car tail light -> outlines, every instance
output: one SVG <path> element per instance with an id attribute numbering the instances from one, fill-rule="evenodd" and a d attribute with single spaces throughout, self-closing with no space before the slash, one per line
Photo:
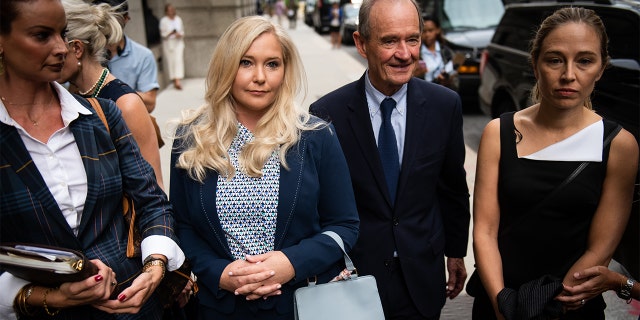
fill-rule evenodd
<path id="1" fill-rule="evenodd" d="M 478 72 L 478 66 L 474 65 L 470 65 L 464 64 L 460 66 L 459 66 L 457 70 L 458 74 L 477 74 Z"/>

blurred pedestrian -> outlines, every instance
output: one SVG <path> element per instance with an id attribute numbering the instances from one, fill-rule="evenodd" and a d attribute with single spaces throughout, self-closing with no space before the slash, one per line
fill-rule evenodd
<path id="1" fill-rule="evenodd" d="M 289 20 L 289 29 L 295 29 L 297 24 L 297 16 L 299 7 L 298 6 L 298 0 L 287 0 L 287 16 Z"/>
<path id="2" fill-rule="evenodd" d="M 427 81 L 437 83 L 456 90 L 458 85 L 454 85 L 457 78 L 454 67 L 453 60 L 454 53 L 447 45 L 442 33 L 439 20 L 431 16 L 427 15 L 423 17 L 424 25 L 421 38 L 422 42 L 420 53 L 420 58 L 419 65 L 414 72 L 414 76 L 422 77 Z"/>
<path id="3" fill-rule="evenodd" d="M 365 0 L 360 7 L 358 31 L 353 34 L 359 54 L 367 59 L 367 70 L 361 78 L 326 95 L 310 106 L 310 112 L 330 121 L 334 125 L 349 166 L 361 223 L 359 239 L 350 255 L 358 269 L 359 275 L 374 275 L 378 284 L 386 319 L 438 319 L 447 298 L 454 299 L 461 291 L 467 276 L 463 259 L 467 251 L 470 218 L 468 189 L 464 167 L 465 148 L 462 129 L 462 110 L 460 98 L 455 92 L 412 76 L 419 57 L 421 29 L 423 25 L 418 4 L 412 0 Z"/>
<path id="4" fill-rule="evenodd" d="M 532 67 L 537 82 L 532 92 L 533 105 L 520 111 L 507 113 L 489 123 L 482 136 L 478 153 L 474 200 L 474 248 L 479 281 L 468 283 L 467 292 L 475 292 L 473 319 L 511 319 L 524 312 L 543 317 L 565 319 L 604 319 L 605 304 L 600 290 L 578 290 L 587 279 L 574 277 L 575 273 L 593 266 L 607 266 L 625 228 L 630 213 L 633 190 L 638 164 L 638 145 L 633 136 L 614 122 L 604 119 L 592 110 L 590 99 L 595 84 L 601 77 L 608 63 L 608 38 L 602 21 L 594 11 L 578 7 L 568 7 L 556 11 L 542 22 L 532 42 L 530 55 Z M 536 313 L 517 301 L 529 303 L 541 302 Z M 562 290 L 563 286 L 574 290 Z"/>
<path id="5" fill-rule="evenodd" d="M 129 38 L 125 34 L 119 44 L 113 45 L 109 48 L 108 67 L 111 73 L 117 78 L 123 81 L 139 94 L 144 102 L 148 112 L 152 113 L 155 108 L 156 102 L 157 92 L 159 88 L 157 73 L 157 66 L 154 54 L 151 50 Z M 127 0 L 93 0 L 93 4 L 106 3 L 116 8 L 121 14 L 120 24 L 123 30 L 130 19 Z M 155 117 L 151 116 L 151 119 L 154 126 L 159 148 L 164 145 L 160 128 L 156 121 Z"/>
<path id="6" fill-rule="evenodd" d="M 354 245 L 358 232 L 358 218 L 348 169 L 333 127 L 296 106 L 294 100 L 299 90 L 306 87 L 302 62 L 292 40 L 283 27 L 262 16 L 248 16 L 234 21 L 221 36 L 212 56 L 208 73 L 205 105 L 183 118 L 178 127 L 172 155 L 170 199 L 177 210 L 177 233 L 192 263 L 200 284 L 198 313 L 201 319 L 293 319 L 293 291 L 307 284 L 308 277 L 325 283 L 339 274 L 344 267 L 342 251 L 334 240 L 321 232 L 332 230 L 340 236 L 349 250 Z"/>
<path id="7" fill-rule="evenodd" d="M 163 187 L 161 164 L 158 144 L 153 124 L 142 99 L 133 89 L 110 73 L 103 65 L 106 61 L 106 48 L 110 45 L 118 43 L 124 34 L 118 21 L 119 15 L 115 9 L 107 4 L 91 5 L 80 0 L 62 0 L 68 22 L 67 37 L 69 48 L 59 82 L 63 83 L 68 81 L 78 89 L 78 93 L 85 97 L 95 97 L 109 99 L 116 103 L 141 150 L 142 155 L 153 167 L 158 184 Z"/>
<path id="8" fill-rule="evenodd" d="M 275 13 L 277 20 L 278 24 L 282 25 L 282 20 L 285 15 L 287 10 L 284 0 L 276 0 L 275 5 Z"/>
<path id="9" fill-rule="evenodd" d="M 340 4 L 339 2 L 333 2 L 330 12 L 330 36 L 331 40 L 332 48 L 339 49 L 341 45 L 340 30 L 342 19 Z"/>
<path id="10" fill-rule="evenodd" d="M 175 7 L 168 2 L 165 6 L 165 16 L 161 18 L 159 27 L 162 39 L 163 59 L 167 68 L 169 78 L 173 83 L 175 89 L 182 90 L 181 80 L 184 78 L 184 60 L 183 56 L 184 48 L 184 28 L 182 19 L 177 15 Z"/>
<path id="11" fill-rule="evenodd" d="M 162 308 L 155 292 L 165 273 L 176 269 L 183 263 L 184 255 L 176 243 L 172 207 L 156 181 L 152 167 L 142 157 L 137 145 L 114 103 L 108 100 L 101 100 L 102 109 L 109 126 L 109 132 L 88 101 L 70 93 L 55 81 L 60 78 L 69 51 L 66 37 L 67 21 L 61 0 L 1 0 L 0 6 L 0 145 L 0 243 L 26 243 L 61 247 L 83 252 L 98 269 L 98 273 L 80 281 L 64 283 L 56 287 L 29 282 L 6 272 L 0 273 L 0 319 L 69 319 L 73 320 L 96 319 L 161 319 Z M 123 217 L 122 198 L 125 193 L 130 196 L 136 208 L 136 221 L 141 232 L 141 259 L 126 259 L 127 227 Z"/>
<path id="12" fill-rule="evenodd" d="M 108 67 L 111 73 L 116 77 L 124 82 L 140 94 L 150 114 L 154 110 L 156 103 L 157 92 L 159 88 L 157 72 L 157 66 L 155 56 L 151 50 L 127 36 L 125 31 L 125 35 L 118 44 L 109 49 L 111 54 L 108 63 Z M 128 5 L 127 0 L 94 0 L 93 4 L 106 3 L 117 8 L 122 15 L 121 24 L 123 31 L 130 20 L 131 19 L 128 12 Z"/>

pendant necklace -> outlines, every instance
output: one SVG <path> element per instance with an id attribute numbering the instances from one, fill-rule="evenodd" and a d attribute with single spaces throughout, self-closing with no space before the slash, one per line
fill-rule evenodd
<path id="1" fill-rule="evenodd" d="M 3 102 L 3 103 L 7 105 L 20 106 L 32 105 L 33 106 L 42 105 L 46 105 L 45 109 L 51 106 L 54 97 L 53 93 L 51 97 L 47 104 L 24 103 L 14 103 L 7 100 L 4 96 L 0 96 L 0 98 Z M 31 117 L 29 113 L 27 111 L 27 117 L 30 122 L 35 126 L 37 127 L 40 119 L 45 112 L 43 111 L 39 117 L 35 120 Z"/>

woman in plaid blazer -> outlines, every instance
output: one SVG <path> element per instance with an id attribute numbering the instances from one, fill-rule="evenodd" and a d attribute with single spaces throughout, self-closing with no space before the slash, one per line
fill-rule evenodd
<path id="1" fill-rule="evenodd" d="M 65 34 L 66 24 L 65 13 L 59 0 L 2 0 L 0 7 L 0 242 L 24 242 L 57 246 L 82 251 L 99 269 L 99 273 L 82 281 L 62 284 L 54 288 L 28 282 L 5 272 L 0 275 L 0 319 L 41 319 L 45 317 L 59 319 L 161 319 L 162 311 L 153 293 L 166 271 L 174 270 L 183 263 L 184 255 L 177 245 L 173 229 L 172 208 L 156 181 L 151 167 L 143 158 L 117 107 L 107 100 L 101 102 L 109 127 L 109 132 L 86 100 L 75 97 L 54 81 L 60 76 L 68 50 Z M 137 211 L 137 222 L 142 234 L 142 259 L 127 259 L 126 254 L 127 230 L 122 213 L 123 192 L 132 198 Z M 149 261 L 143 269 L 143 259 Z"/>

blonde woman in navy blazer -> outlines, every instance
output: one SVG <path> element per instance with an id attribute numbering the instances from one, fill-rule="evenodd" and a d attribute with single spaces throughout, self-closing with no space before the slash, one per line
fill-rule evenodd
<path id="1" fill-rule="evenodd" d="M 60 76 L 68 49 L 64 32 L 67 26 L 64 10 L 59 0 L 3 0 L 0 4 L 0 178 L 0 242 L 22 242 L 58 246 L 81 251 L 98 267 L 99 273 L 81 281 L 62 284 L 56 288 L 28 282 L 5 272 L 0 275 L 0 319 L 161 319 L 163 311 L 153 293 L 167 270 L 175 270 L 185 259 L 177 244 L 173 229 L 172 209 L 165 195 L 157 184 L 152 168 L 143 158 L 117 107 L 110 101 L 102 100 L 102 107 L 109 125 L 110 133 L 86 100 L 72 95 L 63 87 L 55 82 Z M 142 258 L 126 258 L 127 226 L 124 222 L 122 204 L 123 191 L 131 197 L 137 210 L 137 222 L 142 234 Z M 155 261 L 143 269 L 143 258 L 160 259 L 165 264 Z"/>
<path id="2" fill-rule="evenodd" d="M 307 279 L 317 277 L 319 282 L 327 282 L 344 268 L 341 249 L 331 238 L 320 233 L 330 230 L 341 236 L 348 251 L 355 242 L 358 230 L 358 217 L 346 162 L 332 126 L 296 107 L 293 99 L 305 81 L 299 55 L 290 38 L 281 27 L 262 17 L 254 16 L 236 20 L 221 37 L 211 60 L 207 81 L 206 104 L 193 114 L 184 118 L 178 128 L 172 156 L 170 198 L 176 210 L 177 232 L 200 285 L 198 313 L 201 319 L 293 319 L 293 293 L 296 288 L 307 285 Z M 269 185 L 260 193 L 252 191 Z"/>

